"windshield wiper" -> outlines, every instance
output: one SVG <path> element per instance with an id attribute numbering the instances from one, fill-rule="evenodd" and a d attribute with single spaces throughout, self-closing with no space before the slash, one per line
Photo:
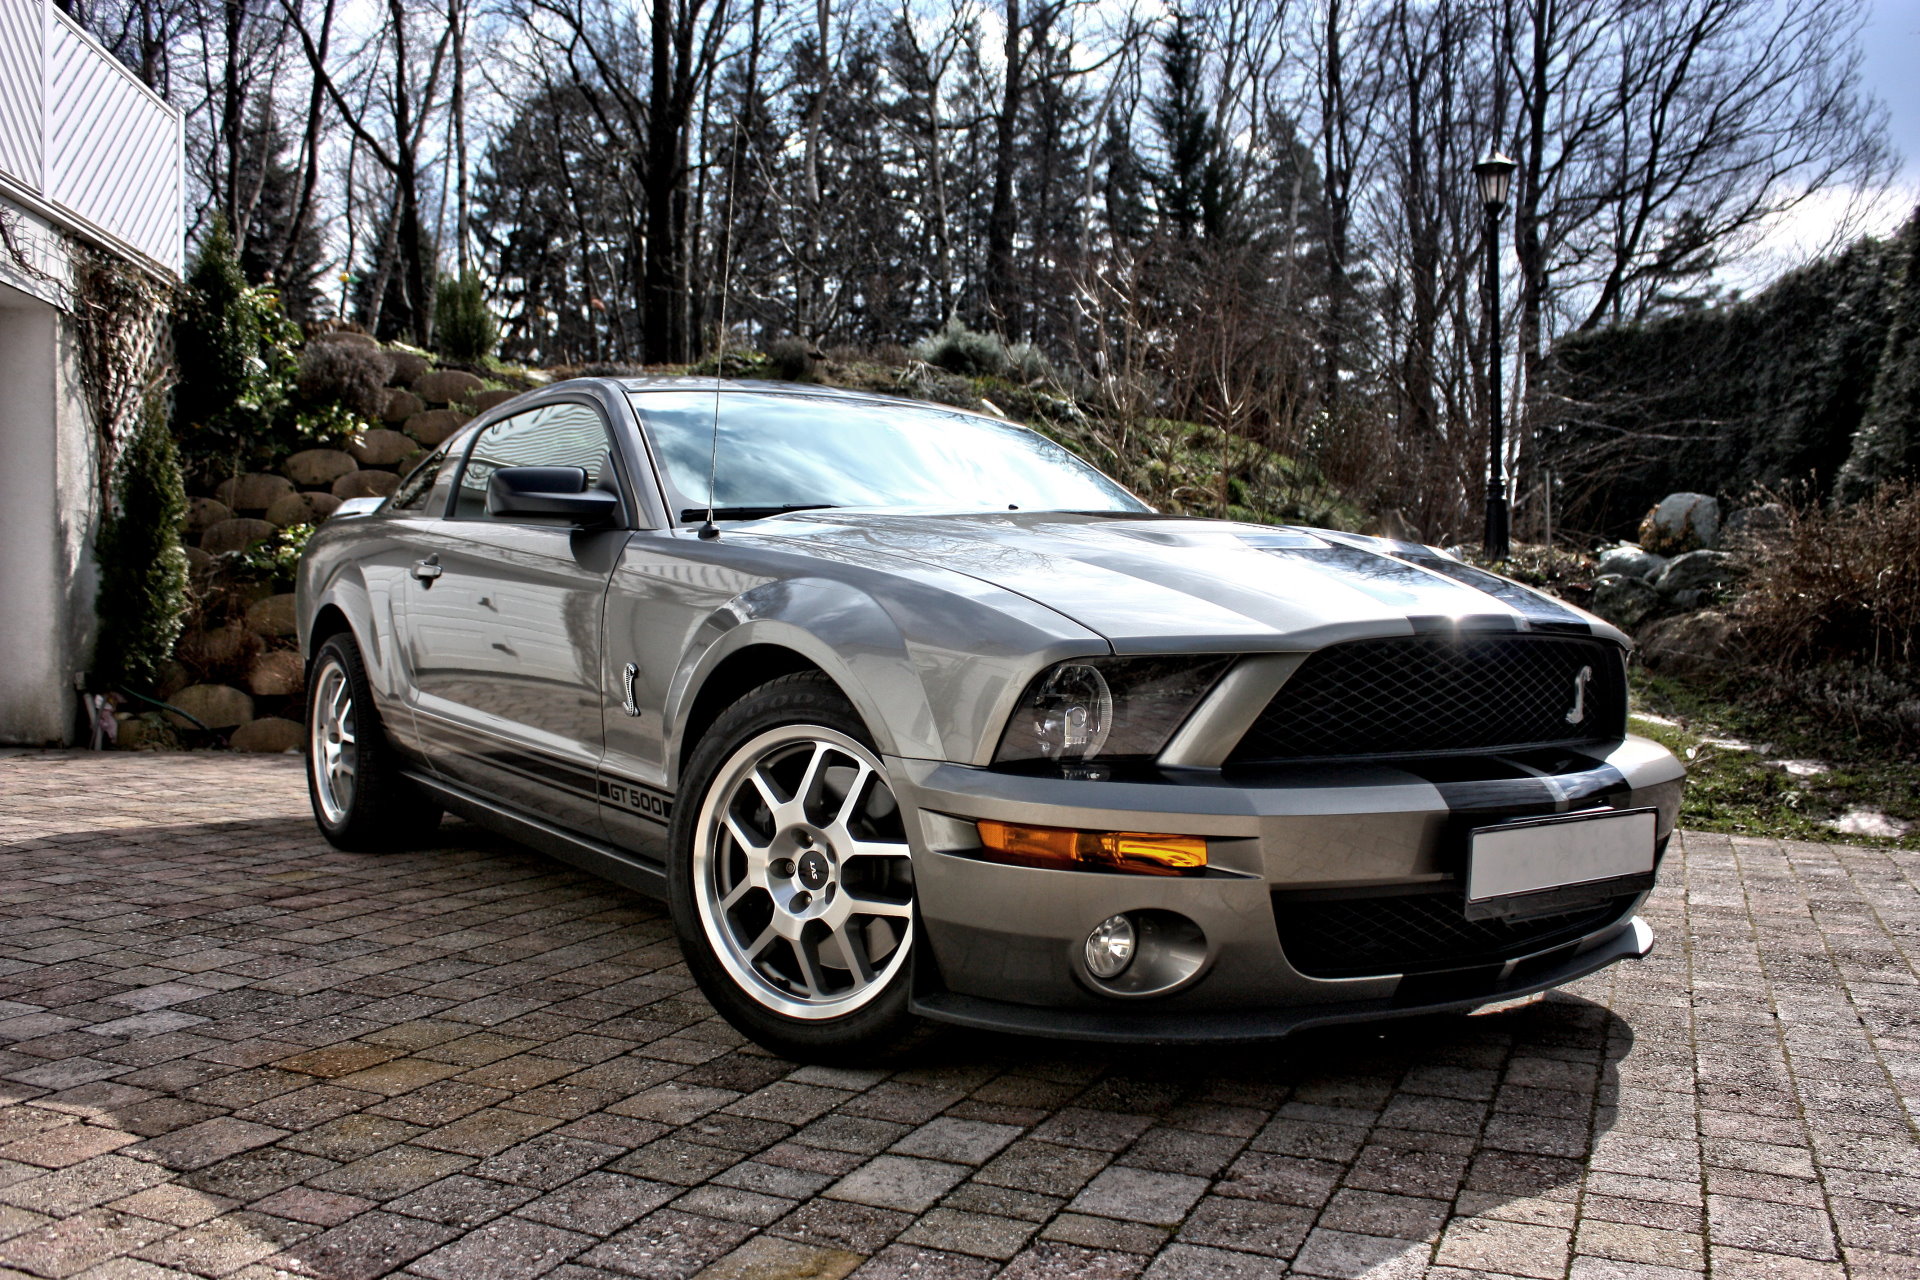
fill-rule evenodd
<path id="1" fill-rule="evenodd" d="M 840 504 L 813 503 L 769 506 L 721 506 L 712 509 L 712 518 L 716 520 L 748 520 L 765 518 L 794 512 L 835 508 Z M 684 509 L 679 516 L 683 522 L 703 521 L 708 518 L 708 507 Z"/>

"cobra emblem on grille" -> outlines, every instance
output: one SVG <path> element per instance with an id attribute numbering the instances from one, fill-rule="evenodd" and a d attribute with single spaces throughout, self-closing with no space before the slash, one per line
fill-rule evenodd
<path id="1" fill-rule="evenodd" d="M 1575 698 L 1572 709 L 1566 714 L 1565 719 L 1569 724 L 1577 725 L 1583 722 L 1586 717 L 1584 702 L 1587 685 L 1593 677 L 1594 672 L 1592 666 L 1583 666 L 1574 678 Z"/>
<path id="2" fill-rule="evenodd" d="M 639 670 L 637 664 L 628 661 L 623 668 L 623 698 L 622 709 L 628 717 L 639 717 L 642 713 L 635 699 L 635 683 Z"/>

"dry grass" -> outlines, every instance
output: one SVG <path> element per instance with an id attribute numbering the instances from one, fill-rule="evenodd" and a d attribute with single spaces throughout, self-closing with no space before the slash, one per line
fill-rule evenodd
<path id="1" fill-rule="evenodd" d="M 1875 496 L 1849 507 L 1788 506 L 1789 526 L 1784 536 L 1762 552 L 1733 612 L 1753 650 L 1784 671 L 1802 671 L 1837 663 L 1900 677 L 1920 666 L 1920 485 L 1902 483 L 1885 485 Z"/>

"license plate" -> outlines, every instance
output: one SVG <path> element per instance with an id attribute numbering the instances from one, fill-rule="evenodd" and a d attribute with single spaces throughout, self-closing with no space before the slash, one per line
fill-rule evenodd
<path id="1" fill-rule="evenodd" d="M 1650 886 L 1656 850 L 1656 813 L 1651 808 L 1526 819 L 1471 831 L 1466 897 L 1469 917 L 1525 914 L 1533 910 L 1554 910 Z"/>

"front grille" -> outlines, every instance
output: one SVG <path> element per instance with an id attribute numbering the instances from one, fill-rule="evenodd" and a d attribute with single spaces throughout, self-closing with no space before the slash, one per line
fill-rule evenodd
<path id="1" fill-rule="evenodd" d="M 1577 939 L 1625 915 L 1639 895 L 1628 895 L 1569 911 L 1524 919 L 1467 920 L 1458 892 L 1320 899 L 1274 894 L 1274 908 L 1280 941 L 1288 962 L 1301 974 L 1321 978 L 1423 973 L 1497 963 Z"/>
<path id="2" fill-rule="evenodd" d="M 1494 635 L 1400 637 L 1346 642 L 1313 653 L 1280 689 L 1226 762 L 1232 764 L 1342 757 L 1519 748 L 1616 738 L 1624 734 L 1626 706 L 1623 665 L 1614 646 L 1590 638 L 1500 634 Z"/>

